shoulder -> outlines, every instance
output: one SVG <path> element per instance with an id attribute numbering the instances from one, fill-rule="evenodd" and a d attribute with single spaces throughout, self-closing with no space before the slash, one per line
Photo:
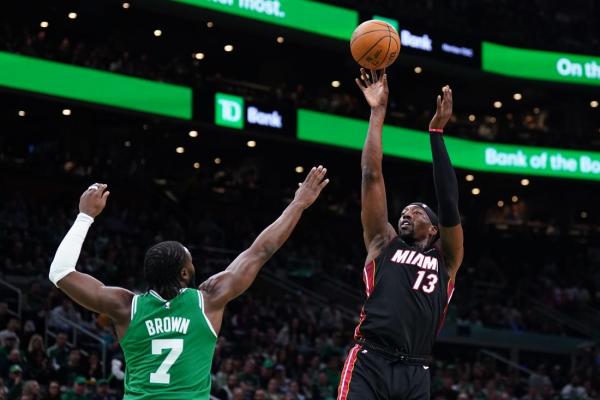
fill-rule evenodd
<path id="1" fill-rule="evenodd" d="M 393 245 L 395 245 L 397 240 L 400 240 L 400 242 L 406 244 L 399 237 L 390 225 L 391 231 L 384 235 L 385 234 L 376 235 L 371 242 L 368 249 L 368 253 L 366 263 L 367 264 L 381 256 L 387 249 Z"/>

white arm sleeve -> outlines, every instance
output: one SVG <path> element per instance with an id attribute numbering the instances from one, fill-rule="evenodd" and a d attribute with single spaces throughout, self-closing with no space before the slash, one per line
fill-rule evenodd
<path id="1" fill-rule="evenodd" d="M 79 257 L 84 240 L 91 225 L 95 219 L 84 213 L 79 213 L 73 225 L 62 241 L 57 250 L 53 261 L 50 267 L 49 278 L 56 287 L 60 280 L 70 273 L 74 271 Z"/>

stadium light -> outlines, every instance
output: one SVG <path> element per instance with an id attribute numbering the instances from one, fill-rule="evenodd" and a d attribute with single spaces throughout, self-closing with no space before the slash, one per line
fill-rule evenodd
<path id="1" fill-rule="evenodd" d="M 69 19 L 73 19 L 73 20 L 77 18 L 78 14 L 75 12 L 69 12 L 68 17 Z"/>
<path id="2" fill-rule="evenodd" d="M 276 39 L 277 43 L 281 44 L 284 43 L 285 39 L 283 36 L 278 36 Z"/>
<path id="3" fill-rule="evenodd" d="M 193 55 L 196 60 L 201 60 L 205 58 L 205 57 L 204 53 L 200 52 L 196 52 L 198 53 L 194 53 L 194 55 Z"/>
<path id="4" fill-rule="evenodd" d="M 582 211 L 580 214 L 581 218 L 584 219 L 588 217 L 588 213 L 586 211 Z"/>
<path id="5" fill-rule="evenodd" d="M 221 164 L 222 161 L 221 158 L 218 157 L 214 159 L 214 163 L 218 165 Z"/>
<path id="6" fill-rule="evenodd" d="M 494 108 L 497 108 L 498 109 L 502 107 L 502 102 L 500 101 L 495 101 L 493 104 Z"/>
<path id="7" fill-rule="evenodd" d="M 155 37 L 160 37 L 162 35 L 162 31 L 159 29 L 155 29 L 153 33 Z"/>
<path id="8" fill-rule="evenodd" d="M 198 131 L 194 130 L 190 130 L 192 131 L 188 131 L 190 132 L 188 133 L 191 138 L 196 138 L 198 135 Z"/>
<path id="9" fill-rule="evenodd" d="M 227 52 L 232 52 L 234 48 L 233 46 L 234 45 L 228 44 L 224 46 L 224 51 Z"/>
<path id="10" fill-rule="evenodd" d="M 63 109 L 62 111 L 62 115 L 66 116 L 70 116 L 71 114 L 71 110 L 69 109 Z"/>
<path id="11" fill-rule="evenodd" d="M 213 28 L 214 26 L 214 22 L 210 21 L 208 21 L 206 25 L 207 25 L 208 28 Z"/>
<path id="12" fill-rule="evenodd" d="M 504 205 L 504 201 L 500 200 L 497 202 L 497 206 L 500 208 L 502 208 Z"/>
<path id="13" fill-rule="evenodd" d="M 529 179 L 524 178 L 524 179 L 521 180 L 521 185 L 524 186 L 528 186 L 530 183 Z"/>
<path id="14" fill-rule="evenodd" d="M 335 80 L 331 82 L 331 86 L 335 88 L 337 88 L 341 86 L 341 85 L 340 81 L 336 80 Z"/>
<path id="15" fill-rule="evenodd" d="M 46 21 L 41 21 L 40 23 L 40 27 L 43 28 L 47 28 L 49 25 L 50 24 Z"/>
<path id="16" fill-rule="evenodd" d="M 198 162 L 194 162 L 193 166 L 195 170 L 196 169 L 199 169 L 200 167 L 200 163 Z"/>
<path id="17" fill-rule="evenodd" d="M 597 100 L 593 100 L 590 102 L 590 106 L 593 108 L 597 108 L 599 106 L 599 102 Z"/>
<path id="18" fill-rule="evenodd" d="M 122 8 L 125 9 L 129 9 L 130 7 L 130 3 L 126 2 L 123 2 L 122 4 Z"/>
<path id="19" fill-rule="evenodd" d="M 471 191 L 473 195 L 479 195 L 481 191 L 480 190 L 480 189 L 476 187 L 477 188 L 473 188 L 472 191 Z"/>
<path id="20" fill-rule="evenodd" d="M 517 92 L 513 94 L 513 99 L 517 101 L 518 101 L 522 99 L 522 94 Z"/>
<path id="21" fill-rule="evenodd" d="M 511 199 L 513 203 L 517 203 L 519 200 L 518 196 L 514 195 L 513 195 Z"/>
<path id="22" fill-rule="evenodd" d="M 420 74 L 422 71 L 422 67 L 418 66 L 417 65 L 414 69 L 414 71 L 416 74 Z"/>
<path id="23" fill-rule="evenodd" d="M 475 177 L 473 176 L 475 175 L 470 174 L 466 175 L 465 180 L 469 182 L 474 181 Z"/>
<path id="24" fill-rule="evenodd" d="M 124 147 L 128 147 L 127 148 L 131 147 L 131 143 L 132 145 L 131 141 L 128 140 L 124 142 Z"/>
<path id="25" fill-rule="evenodd" d="M 468 117 L 468 119 L 470 122 L 474 122 L 476 120 L 476 116 L 474 114 L 470 114 Z"/>
<path id="26" fill-rule="evenodd" d="M 303 166 L 296 166 L 295 168 L 295 172 L 299 174 L 303 173 L 304 171 L 304 170 Z"/>
<path id="27" fill-rule="evenodd" d="M 18 116 L 22 117 L 26 116 L 26 112 L 23 110 L 19 110 L 18 112 Z"/>
<path id="28" fill-rule="evenodd" d="M 256 141 L 252 140 L 248 141 L 247 142 L 247 147 L 253 148 L 256 147 Z"/>

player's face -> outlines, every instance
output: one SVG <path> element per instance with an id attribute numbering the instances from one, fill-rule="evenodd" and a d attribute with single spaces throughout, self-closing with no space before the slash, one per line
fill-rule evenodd
<path id="1" fill-rule="evenodd" d="M 415 205 L 408 205 L 402 212 L 398 224 L 398 229 L 400 237 L 404 239 L 408 239 L 411 241 L 421 241 L 431 236 L 434 229 L 428 216 L 422 208 Z"/>

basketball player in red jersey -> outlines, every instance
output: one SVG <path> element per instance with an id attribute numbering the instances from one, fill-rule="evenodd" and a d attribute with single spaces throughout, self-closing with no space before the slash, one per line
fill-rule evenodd
<path id="1" fill-rule="evenodd" d="M 363 277 L 367 297 L 354 335 L 355 345 L 350 351 L 345 363 L 338 392 L 338 400 L 381 400 L 430 399 L 429 367 L 432 348 L 443 321 L 453 291 L 456 274 L 463 258 L 463 234 L 458 207 L 458 187 L 456 177 L 443 141 L 443 129 L 452 115 L 452 91 L 448 85 L 442 89 L 443 95 L 437 97 L 437 110 L 429 126 L 429 132 L 433 164 L 433 178 L 438 205 L 439 216 L 426 204 L 417 202 L 407 205 L 402 212 L 396 229 L 389 223 L 382 167 L 382 132 L 388 99 L 387 77 L 384 70 L 379 76 L 375 70 L 368 73 L 361 68 L 361 78 L 356 81 L 371 108 L 369 127 L 362 154 L 362 209 L 361 216 L 367 256 Z"/>

